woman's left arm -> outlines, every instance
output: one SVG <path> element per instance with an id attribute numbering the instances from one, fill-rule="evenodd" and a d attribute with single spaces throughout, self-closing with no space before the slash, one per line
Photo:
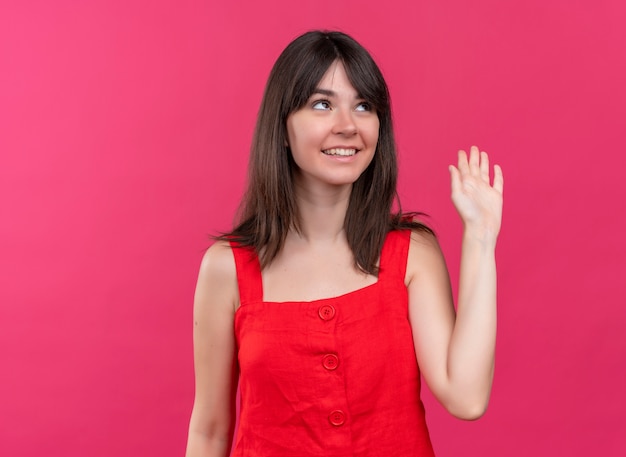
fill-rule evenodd
<path id="1" fill-rule="evenodd" d="M 496 331 L 496 279 L 495 246 L 501 223 L 502 207 L 503 175 L 499 165 L 494 167 L 493 185 L 490 184 L 488 155 L 472 146 L 469 159 L 464 151 L 459 151 L 458 167 L 450 167 L 452 186 L 452 199 L 464 225 L 461 259 L 457 310 L 455 314 L 447 268 L 436 239 L 415 233 L 412 238 L 407 269 L 407 284 L 409 295 L 409 315 L 413 332 L 416 352 L 422 373 L 431 390 L 441 403 L 455 416 L 465 419 L 476 419 L 484 413 L 488 403 L 493 377 Z"/>

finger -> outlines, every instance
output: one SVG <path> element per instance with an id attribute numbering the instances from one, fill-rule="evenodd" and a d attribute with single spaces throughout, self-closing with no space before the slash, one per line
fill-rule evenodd
<path id="1" fill-rule="evenodd" d="M 502 194 L 503 192 L 503 188 L 504 182 L 502 170 L 500 166 L 495 164 L 494 169 L 494 179 L 493 188 Z"/>
<path id="2" fill-rule="evenodd" d="M 484 182 L 489 183 L 489 161 L 488 154 L 484 151 L 480 153 L 480 172 L 481 178 Z"/>
<path id="3" fill-rule="evenodd" d="M 471 175 L 478 177 L 480 175 L 479 162 L 479 151 L 476 146 L 472 146 L 470 149 L 469 166 L 469 170 Z"/>
<path id="4" fill-rule="evenodd" d="M 449 169 L 451 177 L 451 191 L 453 195 L 461 191 L 461 179 L 460 172 L 457 168 L 452 165 L 449 165 Z"/>
<path id="5" fill-rule="evenodd" d="M 469 169 L 468 158 L 466 152 L 463 150 L 459 150 L 458 153 L 458 170 L 462 176 L 463 175 L 469 174 L 470 170 Z"/>

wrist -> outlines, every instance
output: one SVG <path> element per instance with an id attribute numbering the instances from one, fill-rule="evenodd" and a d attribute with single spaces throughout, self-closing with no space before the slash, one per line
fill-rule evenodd
<path id="1" fill-rule="evenodd" d="M 492 228 L 486 227 L 480 227 L 465 225 L 463 232 L 463 242 L 477 243 L 486 248 L 490 248 L 495 250 L 496 242 L 497 244 L 498 231 Z"/>

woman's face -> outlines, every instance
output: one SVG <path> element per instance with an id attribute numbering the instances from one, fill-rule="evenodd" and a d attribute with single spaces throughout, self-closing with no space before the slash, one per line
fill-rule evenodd
<path id="1" fill-rule="evenodd" d="M 288 143 L 297 168 L 295 175 L 298 186 L 344 186 L 353 184 L 372 161 L 377 146 L 379 131 L 379 120 L 376 112 L 357 92 L 348 79 L 343 64 L 337 60 L 329 68 L 320 81 L 314 93 L 303 107 L 289 115 L 287 122 Z"/>

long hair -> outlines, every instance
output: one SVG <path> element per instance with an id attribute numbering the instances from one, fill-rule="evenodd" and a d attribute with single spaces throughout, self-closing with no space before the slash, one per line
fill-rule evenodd
<path id="1" fill-rule="evenodd" d="M 377 262 L 387 233 L 391 230 L 405 228 L 433 233 L 431 229 L 413 218 L 419 213 L 402 214 L 396 190 L 398 169 L 388 88 L 380 70 L 368 52 L 351 37 L 341 32 L 311 31 L 300 36 L 290 43 L 278 58 L 271 71 L 265 89 L 252 142 L 248 173 L 248 185 L 240 206 L 238 220 L 234 229 L 217 238 L 235 241 L 238 245 L 254 248 L 259 255 L 261 266 L 268 266 L 281 250 L 289 230 L 301 230 L 294 186 L 294 170 L 296 166 L 287 145 L 287 119 L 289 115 L 303 107 L 330 66 L 336 61 L 341 62 L 351 83 L 361 97 L 371 104 L 379 117 L 379 134 L 377 147 L 371 163 L 353 185 L 344 224 L 347 241 L 353 253 L 357 268 L 371 274 L 378 274 Z M 394 201 L 398 212 L 392 213 Z"/>

